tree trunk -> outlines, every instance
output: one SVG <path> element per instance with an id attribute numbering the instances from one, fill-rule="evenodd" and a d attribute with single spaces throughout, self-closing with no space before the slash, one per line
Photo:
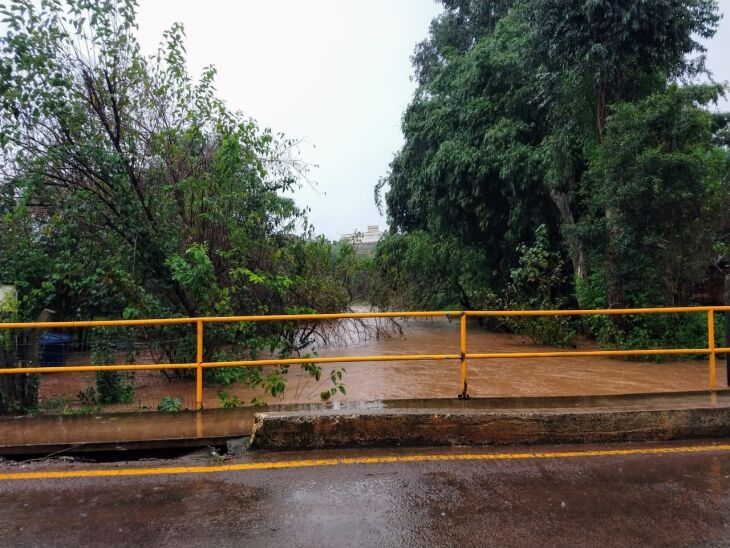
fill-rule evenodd
<path id="1" fill-rule="evenodd" d="M 597 82 L 596 91 L 596 123 L 597 135 L 599 143 L 603 142 L 605 127 L 607 118 L 606 97 L 606 84 L 603 76 L 601 76 Z"/>
<path id="2" fill-rule="evenodd" d="M 37 407 L 37 397 L 39 381 L 38 375 L 28 374 L 14 374 L 10 375 L 0 375 L 0 415 L 18 415 L 25 414 Z M 3 348 L 0 351 L 0 367 L 18 367 L 18 362 L 13 351 Z"/>
<path id="3" fill-rule="evenodd" d="M 574 231 L 576 225 L 569 201 L 567 193 L 561 190 L 553 189 L 551 192 L 551 196 L 559 212 L 561 223 L 571 228 L 567 238 L 574 273 L 577 278 L 583 280 L 587 275 L 585 252 L 582 243 Z"/>
<path id="4" fill-rule="evenodd" d="M 616 219 L 618 212 L 616 208 L 612 206 L 607 206 L 605 214 L 607 225 L 607 245 L 605 259 L 605 272 L 607 288 L 607 294 L 608 308 L 620 309 L 627 307 L 625 292 L 617 270 L 617 266 L 620 260 L 616 251 L 616 242 L 619 230 Z M 627 326 L 626 317 L 612 314 L 611 319 L 615 326 L 625 332 Z"/>
<path id="5" fill-rule="evenodd" d="M 10 374 L 8 375 L 0 375 L 0 415 L 12 415 L 25 414 L 33 410 L 37 407 L 39 376 L 35 374 Z M 40 338 L 41 330 L 37 329 L 32 329 L 25 342 L 23 352 L 19 347 L 14 336 L 17 330 L 9 330 L 4 338 L 0 338 L 0 368 L 16 368 L 22 365 L 37 365 L 39 361 Z M 41 322 L 52 321 L 55 313 L 47 308 L 38 316 L 37 321 Z"/>
<path id="6" fill-rule="evenodd" d="M 725 272 L 724 287 L 725 291 L 724 296 L 724 305 L 730 305 L 730 265 L 727 265 Z M 726 330 L 725 347 L 730 347 L 730 310 L 725 313 Z M 727 383 L 730 387 L 730 351 L 726 355 L 726 365 Z"/>

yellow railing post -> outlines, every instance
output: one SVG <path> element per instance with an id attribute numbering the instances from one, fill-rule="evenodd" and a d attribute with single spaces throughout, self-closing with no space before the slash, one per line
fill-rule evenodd
<path id="1" fill-rule="evenodd" d="M 467 316 L 463 311 L 460 317 L 460 363 L 462 392 L 459 394 L 459 398 L 464 399 L 468 399 L 467 387 L 468 383 L 467 378 L 467 363 L 466 359 L 467 347 L 466 337 L 467 331 Z"/>
<path id="2" fill-rule="evenodd" d="M 716 369 L 715 341 L 714 326 L 714 311 L 711 307 L 707 313 L 708 337 L 709 363 L 710 390 L 714 392 L 717 388 Z"/>
<path id="3" fill-rule="evenodd" d="M 196 400 L 195 404 L 198 411 L 202 410 L 203 406 L 203 370 L 202 366 L 203 358 L 203 320 L 197 320 L 197 334 L 196 357 Z"/>

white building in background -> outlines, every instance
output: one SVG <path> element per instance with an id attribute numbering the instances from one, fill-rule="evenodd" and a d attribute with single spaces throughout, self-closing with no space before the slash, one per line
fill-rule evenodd
<path id="1" fill-rule="evenodd" d="M 17 292 L 15 287 L 10 285 L 0 285 L 0 312 L 3 312 L 3 307 L 7 304 L 9 305 L 13 303 L 17 300 Z"/>
<path id="2" fill-rule="evenodd" d="M 349 242 L 355 244 L 375 244 L 383 237 L 384 232 L 379 229 L 379 225 L 368 225 L 366 233 L 358 232 L 343 234 L 340 239 L 341 242 Z"/>

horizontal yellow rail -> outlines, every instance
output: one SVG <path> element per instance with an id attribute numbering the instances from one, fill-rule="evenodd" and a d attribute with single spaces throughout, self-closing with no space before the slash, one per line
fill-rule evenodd
<path id="1" fill-rule="evenodd" d="M 0 369 L 0 374 L 63 373 L 85 372 L 108 371 L 130 371 L 153 370 L 182 369 L 191 369 L 197 367 L 197 363 L 159 363 L 157 364 L 125 364 L 103 365 L 84 365 L 62 366 L 50 366 L 46 367 L 42 366 L 10 368 L 4 368 Z"/>
<path id="2" fill-rule="evenodd" d="M 432 361 L 449 360 L 460 360 L 460 354 L 417 354 L 415 355 L 383 355 L 361 356 L 325 357 L 305 357 L 281 359 L 270 359 L 190 363 L 139 365 L 132 364 L 124 365 L 90 365 L 8 368 L 0 369 L 0 374 L 68 372 L 107 371 L 160 370 L 165 369 L 190 369 L 198 367 L 207 368 L 255 366 L 274 365 L 292 365 L 308 363 L 344 363 L 390 361 L 411 361 L 428 360 Z"/>
<path id="3" fill-rule="evenodd" d="M 705 306 L 683 307 L 649 308 L 607 309 L 580 309 L 540 310 L 519 310 L 501 311 L 497 310 L 481 311 L 465 311 L 466 316 L 490 316 L 494 317 L 531 316 L 575 316 L 598 315 L 624 315 L 647 314 L 674 313 L 689 313 L 730 311 L 730 305 L 723 306 Z"/>
<path id="4" fill-rule="evenodd" d="M 196 361 L 192 363 L 96 365 L 0 368 L 0 374 L 19 374 L 64 372 L 125 371 L 175 369 L 196 369 L 196 407 L 202 409 L 202 382 L 203 370 L 210 368 L 276 365 L 290 365 L 306 363 L 338 363 L 437 360 L 459 360 L 462 391 L 459 397 L 467 397 L 467 359 L 545 358 L 564 357 L 678 355 L 709 355 L 710 379 L 710 390 L 716 390 L 716 373 L 715 358 L 718 353 L 730 353 L 730 347 L 715 348 L 714 343 L 714 312 L 730 312 L 730 306 L 698 306 L 686 307 L 612 309 L 536 310 L 431 311 L 343 313 L 241 316 L 149 319 L 11 323 L 0 323 L 0 329 L 63 328 L 127 326 L 150 326 L 195 324 L 197 328 Z M 452 354 L 423 354 L 292 358 L 207 362 L 203 361 L 204 324 L 221 323 L 275 321 L 300 321 L 305 320 L 328 321 L 346 319 L 385 318 L 416 318 L 439 317 L 460 318 L 460 352 Z M 519 352 L 468 353 L 466 342 L 466 317 L 512 317 L 659 314 L 667 313 L 707 313 L 708 348 L 652 349 L 574 351 Z"/>
<path id="5" fill-rule="evenodd" d="M 384 312 L 350 313 L 303 314 L 281 315 L 224 316 L 220 317 L 190 317 L 155 319 L 111 320 L 76 321 L 52 322 L 0 323 L 0 329 L 7 328 L 68 328 L 91 327 L 130 326 L 191 324 L 200 322 L 205 323 L 225 323 L 271 321 L 318 320 L 329 320 L 367 318 L 401 318 L 459 316 L 464 312 L 461 311 L 415 311 L 411 312 Z"/>
<path id="6" fill-rule="evenodd" d="M 497 317 L 532 316 L 574 316 L 597 315 L 628 315 L 641 314 L 717 312 L 730 311 L 730 305 L 721 306 L 672 307 L 662 308 L 548 310 L 515 310 L 505 311 L 495 310 L 473 311 L 430 311 L 343 313 L 273 315 L 224 316 L 220 317 L 189 317 L 154 319 L 103 320 L 47 322 L 0 323 L 0 329 L 56 328 L 167 325 L 193 324 L 198 322 L 207 323 L 220 323 L 278 321 L 329 320 L 367 318 L 401 318 L 434 317 L 486 316 Z"/>
<path id="7" fill-rule="evenodd" d="M 476 359 L 524 358 L 557 357 L 577 357 L 600 356 L 608 357 L 613 356 L 638 356 L 661 355 L 679 355 L 710 354 L 712 351 L 706 348 L 699 348 L 697 349 L 648 349 L 618 350 L 580 351 L 525 352 L 491 353 L 467 353 L 465 358 Z M 730 348 L 715 348 L 714 353 L 724 353 L 730 351 Z"/>

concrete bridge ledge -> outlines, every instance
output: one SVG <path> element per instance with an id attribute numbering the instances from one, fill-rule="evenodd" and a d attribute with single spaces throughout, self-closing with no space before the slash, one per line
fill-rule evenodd
<path id="1" fill-rule="evenodd" d="M 367 409 L 359 412 L 330 410 L 267 412 L 255 414 L 250 447 L 254 449 L 279 450 L 381 446 L 466 446 L 555 443 L 641 441 L 661 441 L 681 439 L 722 437 L 730 435 L 730 407 L 696 407 L 698 408 L 648 410 L 626 409 L 531 409 L 527 410 L 449 409 Z"/>

